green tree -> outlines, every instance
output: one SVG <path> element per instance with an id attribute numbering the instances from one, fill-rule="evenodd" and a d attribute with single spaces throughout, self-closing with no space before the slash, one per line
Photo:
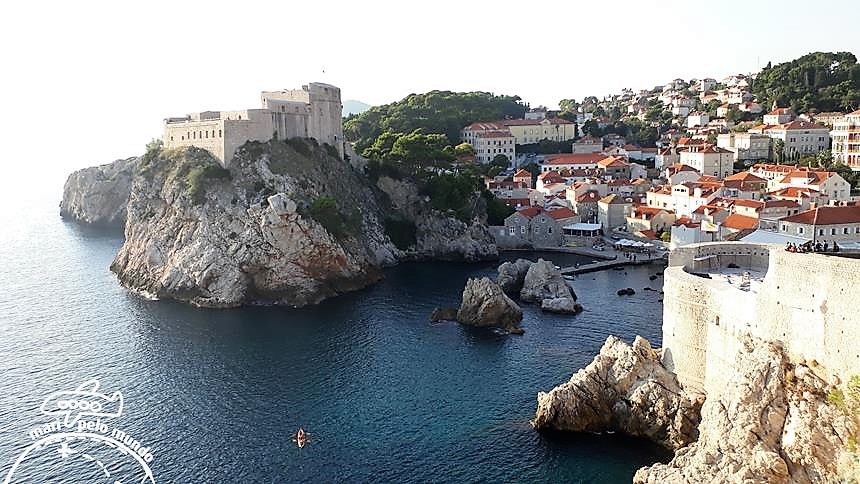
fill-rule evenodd
<path id="1" fill-rule="evenodd" d="M 773 155 L 773 159 L 778 162 L 782 162 L 785 161 L 785 151 L 784 153 L 785 146 L 784 141 L 780 139 L 774 139 L 772 145 Z"/>
<path id="2" fill-rule="evenodd" d="M 459 144 L 454 147 L 454 155 L 458 157 L 461 156 L 471 156 L 475 155 L 475 151 L 472 145 L 468 143 L 464 142 Z"/>
<path id="3" fill-rule="evenodd" d="M 373 107 L 361 114 L 349 117 L 344 124 L 344 135 L 348 140 L 356 142 L 356 151 L 361 152 L 373 145 L 377 137 L 388 131 L 399 133 L 411 133 L 418 129 L 425 133 L 438 133 L 447 136 L 447 144 L 454 145 L 459 143 L 460 129 L 476 121 L 490 121 L 507 117 L 520 118 L 525 114 L 527 107 L 518 96 L 495 95 L 487 92 L 466 92 L 432 91 L 424 94 L 412 94 L 397 102 L 385 105 Z"/>
<path id="4" fill-rule="evenodd" d="M 814 52 L 791 61 L 765 68 L 759 73 L 752 88 L 752 92 L 763 105 L 770 106 L 775 102 L 779 105 L 792 107 L 796 112 L 804 112 L 812 110 L 825 111 L 848 111 L 860 106 L 860 67 L 854 54 L 847 52 L 830 53 Z"/>

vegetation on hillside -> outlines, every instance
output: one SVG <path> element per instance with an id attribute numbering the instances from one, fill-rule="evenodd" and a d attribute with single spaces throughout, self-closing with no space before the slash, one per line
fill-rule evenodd
<path id="1" fill-rule="evenodd" d="M 356 142 L 356 151 L 359 153 L 371 146 L 380 135 L 388 131 L 396 133 L 412 133 L 418 129 L 427 134 L 441 134 L 446 136 L 450 145 L 458 145 L 460 129 L 474 122 L 502 119 L 506 117 L 522 118 L 527 108 L 518 96 L 495 95 L 487 92 L 476 92 L 460 93 L 448 91 L 433 91 L 423 94 L 411 94 L 402 100 L 394 103 L 374 107 L 358 115 L 351 116 L 344 122 L 344 132 L 347 139 Z"/>
<path id="2" fill-rule="evenodd" d="M 752 91 L 766 109 L 771 107 L 774 102 L 783 107 L 790 106 L 797 112 L 806 112 L 812 110 L 821 112 L 854 110 L 860 107 L 860 67 L 855 56 L 851 52 L 828 53 L 817 52 L 808 54 L 792 61 L 764 68 L 753 82 Z"/>
<path id="3" fill-rule="evenodd" d="M 447 136 L 440 134 L 423 134 L 420 129 L 416 129 L 410 133 L 404 133 L 387 131 L 378 136 L 370 146 L 362 151 L 361 155 L 368 159 L 383 162 L 397 162 L 409 165 L 415 165 L 434 166 L 441 162 L 453 161 L 456 150 L 448 141 Z"/>
<path id="4" fill-rule="evenodd" d="M 327 196 L 321 196 L 313 201 L 307 209 L 307 214 L 323 226 L 330 234 L 339 239 L 344 238 L 358 234 L 361 230 L 362 218 L 360 212 L 354 208 L 350 210 L 341 210 L 338 206 L 337 202 L 334 198 Z"/>

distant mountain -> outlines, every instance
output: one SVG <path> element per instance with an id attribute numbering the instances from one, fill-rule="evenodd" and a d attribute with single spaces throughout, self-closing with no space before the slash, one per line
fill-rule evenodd
<path id="1" fill-rule="evenodd" d="M 343 103 L 343 116 L 346 117 L 352 114 L 359 114 L 364 112 L 371 108 L 371 106 L 363 102 L 356 100 L 344 100 Z"/>

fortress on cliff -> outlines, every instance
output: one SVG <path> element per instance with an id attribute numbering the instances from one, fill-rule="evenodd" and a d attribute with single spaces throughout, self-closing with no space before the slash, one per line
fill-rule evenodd
<path id="1" fill-rule="evenodd" d="M 339 88 L 325 83 L 311 83 L 297 90 L 265 91 L 261 93 L 262 108 L 236 111 L 207 111 L 165 119 L 163 141 L 166 148 L 192 146 L 208 150 L 227 167 L 237 149 L 248 141 L 267 141 L 273 138 L 286 139 L 296 137 L 316 139 L 320 143 L 326 143 L 336 148 L 342 158 L 344 153 L 341 97 Z"/>
<path id="2" fill-rule="evenodd" d="M 680 247 L 670 254 L 669 266 L 664 273 L 663 359 L 665 366 L 676 374 L 683 386 L 710 396 L 720 395 L 732 374 L 731 363 L 739 352 L 740 335 L 747 334 L 766 340 L 781 342 L 791 359 L 821 369 L 821 377 L 836 377 L 844 383 L 853 375 L 860 375 L 860 317 L 858 313 L 858 282 L 860 278 L 860 260 L 819 254 L 787 252 L 782 246 L 735 243 L 705 243 Z"/>

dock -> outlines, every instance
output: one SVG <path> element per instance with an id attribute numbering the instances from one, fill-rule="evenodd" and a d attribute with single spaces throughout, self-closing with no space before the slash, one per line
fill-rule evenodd
<path id="1" fill-rule="evenodd" d="M 575 275 L 609 269 L 616 267 L 651 264 L 651 263 L 660 259 L 656 258 L 633 261 L 625 258 L 624 259 L 606 260 L 577 266 L 573 266 L 559 269 L 562 275 Z"/>

